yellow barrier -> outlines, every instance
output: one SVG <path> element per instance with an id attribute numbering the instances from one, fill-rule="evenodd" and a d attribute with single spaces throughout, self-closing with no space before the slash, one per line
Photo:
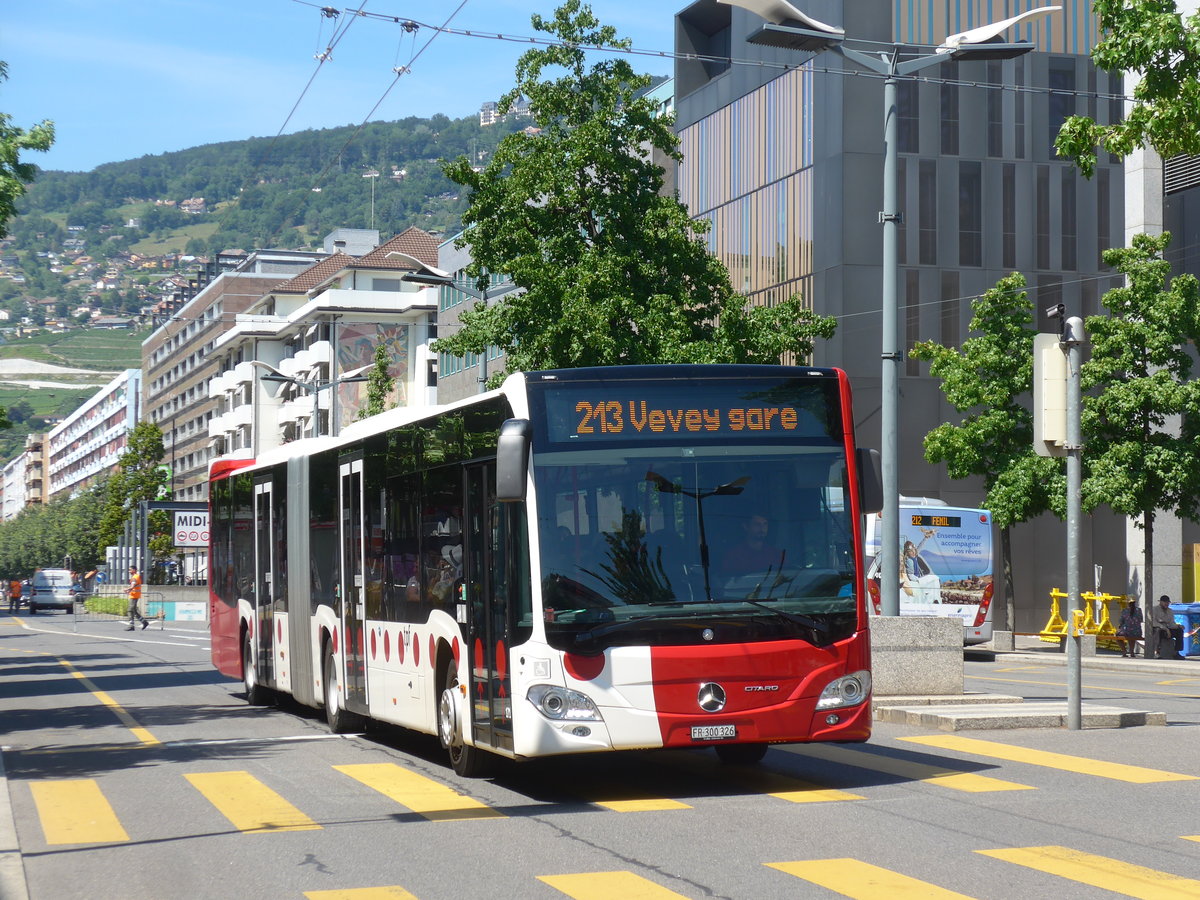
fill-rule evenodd
<path id="1" fill-rule="evenodd" d="M 1114 601 L 1124 604 L 1129 601 L 1127 595 L 1113 595 L 1105 593 L 1082 592 L 1083 609 L 1070 611 L 1076 627 L 1075 634 L 1093 634 L 1097 636 L 1097 646 L 1109 649 L 1122 649 L 1124 642 L 1116 639 L 1116 631 L 1112 617 L 1112 605 Z M 1068 598 L 1067 594 L 1055 588 L 1050 591 L 1051 603 L 1051 615 L 1039 636 L 1043 642 L 1058 643 L 1068 632 L 1068 622 L 1063 618 L 1060 601 Z M 1098 622 L 1095 617 L 1096 604 L 1100 604 L 1100 617 Z"/>

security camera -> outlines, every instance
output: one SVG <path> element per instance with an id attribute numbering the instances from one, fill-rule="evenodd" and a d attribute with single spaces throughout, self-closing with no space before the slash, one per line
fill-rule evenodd
<path id="1" fill-rule="evenodd" d="M 1058 318 L 1064 314 L 1065 310 L 1064 304 L 1060 303 L 1053 306 L 1048 307 L 1045 309 L 1045 313 L 1048 318 Z"/>

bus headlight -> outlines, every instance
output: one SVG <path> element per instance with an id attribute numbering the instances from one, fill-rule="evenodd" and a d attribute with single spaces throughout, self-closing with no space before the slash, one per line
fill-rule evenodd
<path id="1" fill-rule="evenodd" d="M 578 720 L 601 721 L 602 717 L 590 698 L 581 693 L 561 687 L 549 685 L 534 685 L 528 690 L 527 699 L 547 718 L 557 720 Z"/>
<path id="2" fill-rule="evenodd" d="M 818 710 L 832 709 L 857 705 L 862 703 L 870 693 L 871 687 L 871 677 L 869 671 L 861 670 L 841 677 L 833 681 L 822 691 L 816 706 Z"/>

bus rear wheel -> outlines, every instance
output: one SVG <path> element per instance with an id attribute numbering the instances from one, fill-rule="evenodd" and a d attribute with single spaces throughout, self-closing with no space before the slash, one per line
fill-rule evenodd
<path id="1" fill-rule="evenodd" d="M 447 751 L 454 771 L 461 777 L 472 778 L 486 776 L 492 768 L 493 756 L 488 752 L 466 744 L 459 726 L 461 718 L 458 712 L 458 705 L 462 696 L 460 692 L 457 665 L 451 657 L 446 664 L 442 692 L 439 699 L 437 715 L 439 739 Z"/>
<path id="2" fill-rule="evenodd" d="M 725 764 L 732 764 L 751 765 L 760 762 L 764 757 L 768 747 L 767 743 L 745 743 L 741 744 L 720 744 L 715 746 L 715 750 L 721 762 Z"/>
<path id="3" fill-rule="evenodd" d="M 244 634 L 242 640 L 243 684 L 247 701 L 251 705 L 258 706 L 266 704 L 266 690 L 259 681 L 257 675 L 256 662 L 252 644 L 249 634 Z"/>
<path id="4" fill-rule="evenodd" d="M 337 672 L 332 649 L 327 645 L 324 652 L 323 673 L 324 701 L 326 719 L 331 732 L 338 734 L 350 733 L 361 730 L 362 722 L 360 717 L 346 710 L 342 705 L 337 686 Z"/>

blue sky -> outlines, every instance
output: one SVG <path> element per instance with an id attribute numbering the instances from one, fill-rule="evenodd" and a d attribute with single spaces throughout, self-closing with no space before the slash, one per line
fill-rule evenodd
<path id="1" fill-rule="evenodd" d="M 349 15 L 363 2 L 273 0 L 42 0 L 7 5 L 0 29 L 0 58 L 9 63 L 9 80 L 0 84 L 0 110 L 12 116 L 14 126 L 26 128 L 46 118 L 55 121 L 57 142 L 48 154 L 28 153 L 24 158 L 46 169 L 89 170 L 97 165 L 216 142 L 304 130 L 443 113 L 453 118 L 475 114 L 483 101 L 496 99 L 511 86 L 515 61 L 529 44 L 438 32 L 425 26 L 410 34 L 391 21 Z M 367 0 L 364 11 L 434 26 L 519 37 L 535 36 L 529 20 L 534 12 L 550 18 L 559 0 L 467 0 L 456 13 L 460 0 Z M 612 25 L 639 50 L 671 51 L 674 13 L 685 5 L 627 0 L 592 0 L 591 8 L 603 24 Z M 671 59 L 631 55 L 636 70 L 653 74 L 671 74 Z M 348 20 L 352 21 L 323 66 L 314 59 Z M 347 11 L 335 21 L 321 17 L 320 5 Z M 410 72 L 397 79 L 392 68 L 411 64 Z M 372 115 L 372 109 L 394 81 L 395 85 Z"/>

